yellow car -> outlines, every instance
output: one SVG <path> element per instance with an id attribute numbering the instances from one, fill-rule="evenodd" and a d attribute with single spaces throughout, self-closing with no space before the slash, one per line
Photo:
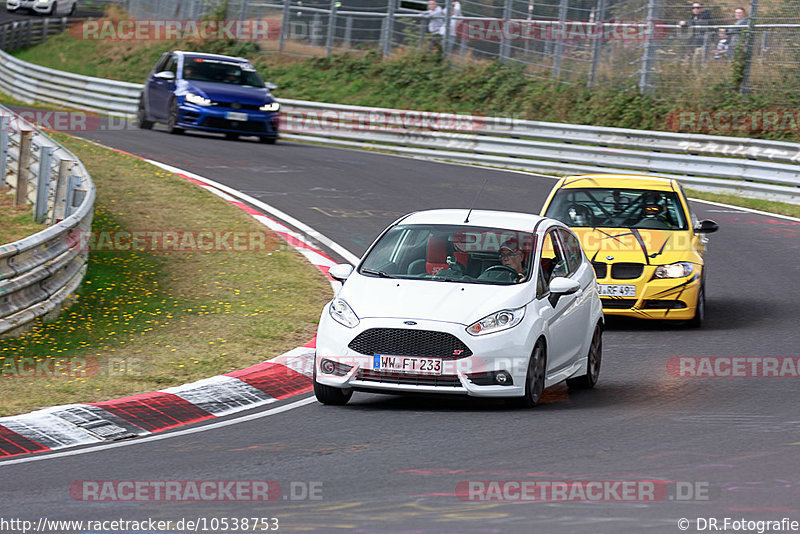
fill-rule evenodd
<path id="1" fill-rule="evenodd" d="M 708 220 L 698 222 L 679 183 L 675 180 L 645 176 L 599 175 L 567 176 L 559 180 L 546 201 L 541 214 L 564 222 L 578 235 L 583 249 L 595 268 L 604 313 L 638 318 L 687 321 L 690 326 L 701 326 L 705 312 L 705 284 L 704 253 L 708 239 L 706 235 L 719 229 L 715 222 Z"/>

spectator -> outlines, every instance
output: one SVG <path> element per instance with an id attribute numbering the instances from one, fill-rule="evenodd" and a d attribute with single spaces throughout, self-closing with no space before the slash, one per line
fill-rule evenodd
<path id="1" fill-rule="evenodd" d="M 704 9 L 701 2 L 693 2 L 691 9 L 692 13 L 690 19 L 679 21 L 679 27 L 690 29 L 691 33 L 689 43 L 691 47 L 691 54 L 696 57 L 704 55 L 704 50 L 707 50 L 708 41 L 711 37 L 710 32 L 710 28 L 712 24 L 712 17 L 711 13 L 708 9 Z"/>
<path id="2" fill-rule="evenodd" d="M 727 59 L 727 55 L 729 48 L 729 39 L 725 28 L 718 28 L 718 40 L 716 48 L 713 52 L 713 59 Z"/>
<path id="3" fill-rule="evenodd" d="M 732 28 L 727 31 L 729 38 L 729 46 L 727 52 L 728 58 L 732 58 L 734 53 L 741 41 L 740 39 L 742 30 L 739 28 Z M 734 12 L 736 26 L 748 26 L 748 20 L 745 13 L 745 9 L 741 7 L 737 7 Z"/>
<path id="4" fill-rule="evenodd" d="M 457 37 L 457 31 L 456 33 L 457 26 L 461 21 L 451 17 L 461 17 L 462 15 L 461 2 L 458 0 L 453 0 L 451 4 L 450 36 L 450 41 L 452 45 L 455 45 Z"/>
<path id="5" fill-rule="evenodd" d="M 437 0 L 430 0 L 428 3 L 428 9 L 423 15 L 423 17 L 430 19 L 428 23 L 428 33 L 430 36 L 428 46 L 429 51 L 432 47 L 437 47 L 441 50 L 442 39 L 445 33 L 445 14 L 443 9 L 438 4 Z"/>

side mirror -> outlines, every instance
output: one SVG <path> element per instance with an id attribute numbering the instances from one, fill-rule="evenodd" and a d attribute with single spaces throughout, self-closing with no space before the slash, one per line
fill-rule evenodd
<path id="1" fill-rule="evenodd" d="M 343 283 L 353 272 L 353 266 L 349 264 L 337 264 L 330 268 L 328 273 L 333 279 Z"/>
<path id="2" fill-rule="evenodd" d="M 554 308 L 561 297 L 565 295 L 573 294 L 580 289 L 580 284 L 578 281 L 562 277 L 554 277 L 549 284 L 550 297 L 549 295 L 549 301 Z"/>
<path id="3" fill-rule="evenodd" d="M 176 74 L 170 71 L 163 71 L 158 73 L 157 73 L 153 76 L 156 78 L 163 79 L 169 81 L 174 81 L 176 78 Z"/>
<path id="4" fill-rule="evenodd" d="M 278 89 L 277 85 L 276 85 L 273 83 L 269 82 L 265 82 L 265 88 L 269 90 L 269 91 L 273 91 Z"/>
<path id="5" fill-rule="evenodd" d="M 715 222 L 711 220 L 704 220 L 699 222 L 694 228 L 694 232 L 698 234 L 707 234 L 715 232 L 719 229 L 719 225 Z"/>

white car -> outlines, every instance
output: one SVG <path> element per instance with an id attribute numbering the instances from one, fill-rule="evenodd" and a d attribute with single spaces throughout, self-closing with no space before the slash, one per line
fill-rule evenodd
<path id="1" fill-rule="evenodd" d="M 51 16 L 56 16 L 63 15 L 70 16 L 75 14 L 77 4 L 77 0 L 6 0 L 6 8 L 8 12 L 15 12 L 20 9 L 25 9 L 35 13 Z"/>
<path id="2" fill-rule="evenodd" d="M 318 400 L 325 404 L 346 404 L 354 391 L 393 393 L 433 393 L 512 398 L 529 407 L 537 405 L 544 389 L 565 380 L 571 388 L 593 388 L 598 378 L 602 354 L 603 317 L 595 274 L 574 233 L 560 221 L 535 215 L 496 211 L 436 210 L 407 214 L 388 227 L 369 248 L 356 269 L 344 263 L 330 268 L 330 276 L 344 283 L 333 300 L 324 307 L 318 327 L 313 387 Z"/>

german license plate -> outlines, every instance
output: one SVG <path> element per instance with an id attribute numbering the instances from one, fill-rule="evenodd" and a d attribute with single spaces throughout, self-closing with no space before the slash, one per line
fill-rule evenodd
<path id="1" fill-rule="evenodd" d="M 232 112 L 227 112 L 226 115 L 227 120 L 240 121 L 244 122 L 248 120 L 248 116 L 246 113 Z"/>
<path id="2" fill-rule="evenodd" d="M 636 297 L 636 285 L 621 285 L 599 284 L 599 296 L 626 297 Z"/>
<path id="3" fill-rule="evenodd" d="M 373 370 L 378 371 L 397 372 L 401 372 L 438 375 L 442 374 L 442 359 L 436 358 L 426 358 L 399 356 L 375 354 L 373 361 Z"/>

